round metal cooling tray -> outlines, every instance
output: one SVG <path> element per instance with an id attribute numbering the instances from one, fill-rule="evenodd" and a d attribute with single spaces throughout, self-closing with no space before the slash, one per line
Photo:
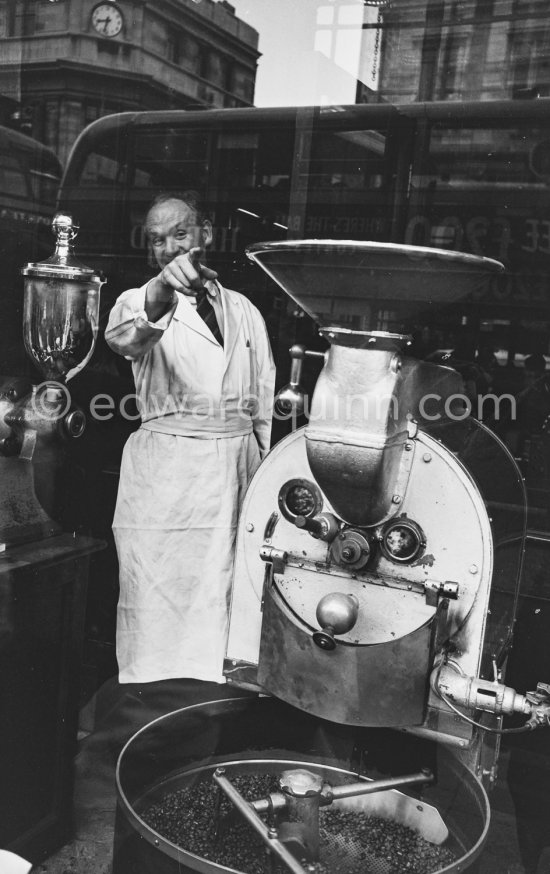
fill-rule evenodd
<path id="1" fill-rule="evenodd" d="M 493 259 L 442 249 L 401 244 L 365 241 L 312 239 L 255 243 L 246 249 L 247 256 L 264 270 L 320 327 L 371 331 L 377 328 L 379 310 L 393 310 L 399 318 L 413 315 L 435 305 L 450 304 L 471 296 L 479 301 L 490 290 L 493 279 L 505 270 L 503 264 Z"/>
<path id="2" fill-rule="evenodd" d="M 489 825 L 489 804 L 482 785 L 443 745 L 396 731 L 347 727 L 322 721 L 271 698 L 248 696 L 200 704 L 179 710 L 153 721 L 132 737 L 120 755 L 117 770 L 117 812 L 112 874 L 181 874 L 186 871 L 213 874 L 231 871 L 258 874 L 289 871 L 274 853 L 270 864 L 265 847 L 212 780 L 219 768 L 248 802 L 276 792 L 281 773 L 305 769 L 335 787 L 361 780 L 389 779 L 427 769 L 436 777 L 433 783 L 338 800 L 319 810 L 320 861 L 310 864 L 311 874 L 397 874 L 401 871 L 440 872 L 464 871 L 480 855 Z"/>

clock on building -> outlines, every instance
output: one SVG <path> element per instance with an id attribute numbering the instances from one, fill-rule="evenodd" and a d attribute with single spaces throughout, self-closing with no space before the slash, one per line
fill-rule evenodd
<path id="1" fill-rule="evenodd" d="M 93 28 L 101 35 L 107 37 L 113 37 L 117 35 L 121 32 L 123 24 L 123 17 L 119 8 L 113 2 L 104 2 L 95 6 L 92 12 L 91 21 Z"/>

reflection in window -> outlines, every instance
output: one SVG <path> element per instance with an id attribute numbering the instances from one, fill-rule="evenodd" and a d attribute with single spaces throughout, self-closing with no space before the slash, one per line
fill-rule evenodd
<path id="1" fill-rule="evenodd" d="M 36 202 L 46 206 L 54 206 L 56 201 L 56 197 L 60 180 L 59 176 L 47 172 L 36 170 L 30 170 L 30 180 L 33 198 Z"/>
<path id="2" fill-rule="evenodd" d="M 9 155 L 0 153 L 0 191 L 4 194 L 12 196 L 24 198 L 28 197 L 28 192 L 24 173 L 16 158 Z"/>
<path id="3" fill-rule="evenodd" d="M 110 185 L 122 181 L 121 166 L 117 161 L 106 156 L 95 153 L 90 153 L 87 157 L 80 176 L 80 184 L 85 185 Z"/>
<path id="4" fill-rule="evenodd" d="M 136 138 L 134 157 L 135 174 L 134 185 L 147 183 L 146 187 L 173 189 L 183 189 L 187 188 L 204 189 L 208 178 L 208 141 L 205 133 L 193 131 L 182 133 L 175 131 L 158 130 L 160 131 L 144 132 Z"/>
<path id="5" fill-rule="evenodd" d="M 384 177 L 384 160 L 385 136 L 375 131 L 345 131 L 340 133 L 329 133 L 320 135 L 315 138 L 308 170 L 307 181 L 309 189 L 336 188 L 351 190 L 377 189 L 383 187 Z"/>
<path id="6" fill-rule="evenodd" d="M 540 129 L 532 129 L 529 137 L 512 127 L 504 130 L 482 128 L 457 130 L 439 125 L 435 127 L 432 133 L 430 153 L 434 174 L 440 182 L 453 184 L 470 182 L 480 184 L 487 183 L 504 187 L 512 187 L 520 183 L 534 185 L 538 181 L 533 169 L 531 157 L 536 144 L 548 138 L 548 132 Z"/>
<path id="7" fill-rule="evenodd" d="M 259 134 L 251 132 L 243 133 L 220 133 L 217 144 L 219 152 L 219 173 L 221 178 L 227 179 L 228 187 L 235 188 L 252 188 L 256 186 L 257 172 L 257 161 Z"/>

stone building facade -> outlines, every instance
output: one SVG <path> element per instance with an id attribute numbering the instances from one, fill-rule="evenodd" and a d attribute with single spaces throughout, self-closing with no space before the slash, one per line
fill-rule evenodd
<path id="1" fill-rule="evenodd" d="M 400 0 L 396 2 L 382 0 L 379 6 L 379 98 L 389 102 L 430 101 L 477 101 L 511 99 L 533 99 L 550 95 L 550 23 L 547 0 Z"/>
<path id="2" fill-rule="evenodd" d="M 258 33 L 235 15 L 235 10 L 227 0 L 64 0 L 0 0 L 0 123 L 13 123 L 14 116 L 18 116 L 21 129 L 53 149 L 63 163 L 78 133 L 90 122 L 103 115 L 128 110 L 247 106 L 253 103 L 258 50 Z"/>

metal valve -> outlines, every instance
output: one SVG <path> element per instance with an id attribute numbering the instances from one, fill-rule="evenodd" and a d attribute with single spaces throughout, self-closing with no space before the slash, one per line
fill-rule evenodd
<path id="1" fill-rule="evenodd" d="M 535 691 L 531 691 L 526 693 L 525 697 L 531 709 L 531 715 L 528 721 L 528 725 L 533 728 L 541 726 L 545 726 L 550 727 L 550 684 L 545 684 L 539 682 Z"/>
<path id="2" fill-rule="evenodd" d="M 335 537 L 338 532 L 338 523 L 333 514 L 327 513 L 321 513 L 312 517 L 308 517 L 301 515 L 296 516 L 294 520 L 294 525 L 299 528 L 306 530 L 314 537 L 327 542 L 331 542 Z"/>

